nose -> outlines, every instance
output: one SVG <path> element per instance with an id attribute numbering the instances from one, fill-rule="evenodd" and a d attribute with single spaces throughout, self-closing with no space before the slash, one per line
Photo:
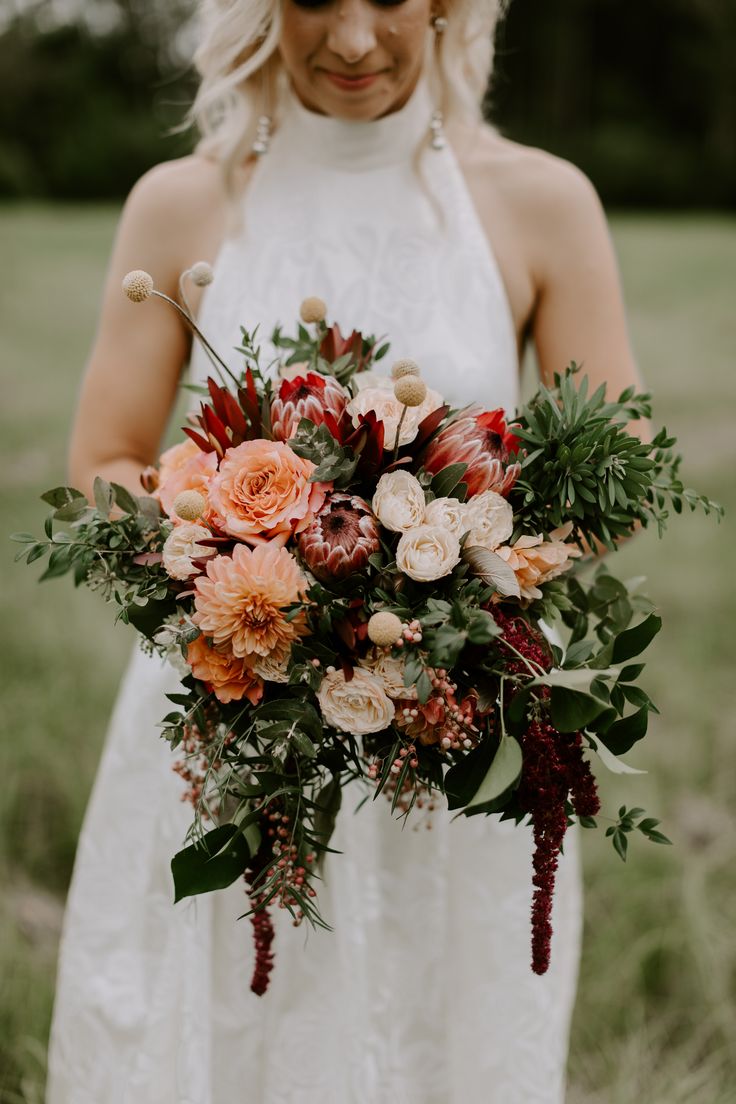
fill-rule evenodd
<path id="1" fill-rule="evenodd" d="M 369 5 L 361 0 L 349 2 L 342 2 L 335 6 L 336 10 L 331 19 L 327 39 L 327 47 L 348 64 L 355 64 L 368 54 L 377 44 L 374 23 L 374 15 Z"/>

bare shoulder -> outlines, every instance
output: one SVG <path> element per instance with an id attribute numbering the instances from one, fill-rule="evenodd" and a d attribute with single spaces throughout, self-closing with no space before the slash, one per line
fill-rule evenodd
<path id="1" fill-rule="evenodd" d="M 225 230 L 229 199 L 221 166 L 213 159 L 195 154 L 159 164 L 147 172 L 134 186 L 126 202 L 120 225 L 119 235 L 129 248 L 134 246 L 142 256 L 137 267 L 146 267 L 164 284 L 171 285 L 174 276 L 197 260 L 213 260 Z M 249 169 L 242 169 L 235 184 L 244 186 Z"/>
<path id="2" fill-rule="evenodd" d="M 464 171 L 474 178 L 476 186 L 485 190 L 507 206 L 509 211 L 525 222 L 530 219 L 537 225 L 540 221 L 550 230 L 562 220 L 565 227 L 601 218 L 602 208 L 595 188 L 585 173 L 569 161 L 538 148 L 527 146 L 502 136 L 491 127 L 483 124 L 474 134 L 474 141 L 464 140 L 459 151 Z"/>
<path id="3" fill-rule="evenodd" d="M 160 163 L 144 174 L 132 189 L 129 201 L 135 204 L 142 213 L 149 209 L 156 214 L 168 213 L 170 217 L 185 216 L 219 198 L 224 192 L 221 169 L 217 161 L 195 154 Z"/>

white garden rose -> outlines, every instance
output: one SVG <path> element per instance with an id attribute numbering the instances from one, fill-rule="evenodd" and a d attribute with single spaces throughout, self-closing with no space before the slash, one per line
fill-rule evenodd
<path id="1" fill-rule="evenodd" d="M 457 535 L 440 526 L 423 524 L 404 533 L 400 539 L 397 549 L 397 564 L 400 570 L 416 581 L 425 582 L 436 580 L 450 574 L 460 559 L 460 543 Z"/>
<path id="2" fill-rule="evenodd" d="M 361 372 L 356 372 L 351 379 L 351 383 L 354 391 L 357 392 L 369 388 L 381 388 L 393 393 L 393 380 L 372 370 L 368 369 Z"/>
<path id="3" fill-rule="evenodd" d="M 425 512 L 425 495 L 420 483 L 412 474 L 402 470 L 397 470 L 392 472 L 384 473 L 379 480 L 372 501 L 372 509 L 381 524 L 386 528 L 394 532 L 403 532 L 422 524 Z"/>
<path id="4" fill-rule="evenodd" d="M 487 490 L 471 498 L 466 505 L 466 528 L 469 532 L 467 545 L 484 547 L 490 551 L 494 551 L 508 540 L 513 530 L 513 513 L 508 501 L 495 491 Z"/>
<path id="5" fill-rule="evenodd" d="M 183 522 L 175 527 L 165 541 L 162 552 L 164 568 L 171 578 L 182 581 L 190 579 L 198 573 L 192 562 L 195 559 L 204 559 L 215 554 L 215 548 L 201 545 L 197 542 L 211 537 L 211 531 L 204 526 L 196 523 Z"/>
<path id="6" fill-rule="evenodd" d="M 414 686 L 407 687 L 404 683 L 405 661 L 403 657 L 394 657 L 383 648 L 374 648 L 369 649 L 362 661 L 361 666 L 367 669 L 380 679 L 389 698 L 416 698 L 417 692 Z"/>
<path id="7" fill-rule="evenodd" d="M 358 736 L 381 731 L 392 722 L 396 709 L 385 692 L 383 683 L 379 677 L 364 668 L 356 667 L 352 678 L 348 683 L 342 670 L 330 669 L 324 676 L 317 695 L 324 721 L 338 730 Z"/>
<path id="8" fill-rule="evenodd" d="M 382 385 L 362 387 L 348 404 L 346 408 L 352 419 L 354 426 L 358 426 L 358 416 L 373 410 L 378 418 L 384 423 L 384 447 L 389 450 L 394 447 L 398 425 L 404 410 L 406 409 L 399 436 L 399 444 L 404 445 L 409 443 L 415 438 L 419 425 L 424 418 L 443 404 L 443 397 L 437 392 L 428 388 L 426 397 L 419 406 L 406 408 L 396 398 L 393 392 L 393 386 L 389 380 L 390 388 Z"/>
<path id="9" fill-rule="evenodd" d="M 440 526 L 447 529 L 459 537 L 470 527 L 466 518 L 467 508 L 465 504 L 452 497 L 441 497 L 433 500 L 426 506 L 424 520 L 425 524 Z"/>
<path id="10" fill-rule="evenodd" d="M 272 656 L 259 656 L 252 666 L 253 672 L 265 681 L 277 683 L 288 683 L 288 674 L 287 670 L 290 658 L 290 651 L 286 651 L 281 658 L 274 659 Z"/>

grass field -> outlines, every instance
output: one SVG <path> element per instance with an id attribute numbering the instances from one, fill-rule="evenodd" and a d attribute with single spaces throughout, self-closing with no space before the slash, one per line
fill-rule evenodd
<path id="1" fill-rule="evenodd" d="M 586 936 L 571 1051 L 569 1104 L 732 1104 L 736 1099 L 736 942 L 733 931 L 736 908 L 736 771 L 733 657 L 736 653 L 733 567 L 736 503 L 733 474 L 736 461 L 736 314 L 736 221 L 723 218 L 629 217 L 613 219 L 636 353 L 655 400 L 655 418 L 677 434 L 686 457 L 685 480 L 723 502 L 729 511 L 722 526 L 693 514 L 674 520 L 665 545 L 646 533 L 617 555 L 611 567 L 624 578 L 643 573 L 666 626 L 651 650 L 646 685 L 661 709 L 646 745 L 629 757 L 650 772 L 627 786 L 627 799 L 662 817 L 672 849 L 636 842 L 625 867 L 599 836 L 585 836 Z M 133 641 L 125 629 L 110 630 L 111 617 L 94 596 L 65 582 L 35 586 L 36 571 L 12 564 L 15 548 L 2 538 L 2 685 L 0 779 L 0 1102 L 40 1104 L 63 894 L 70 875 L 76 839 L 121 669 Z M 2 368 L 2 530 L 40 531 L 44 512 L 38 494 L 64 481 L 65 439 L 95 314 L 116 213 L 106 208 L 0 208 L 0 248 L 5 272 L 0 297 L 0 364 Z M 604 779 L 605 803 L 615 810 L 621 790 L 618 779 Z"/>

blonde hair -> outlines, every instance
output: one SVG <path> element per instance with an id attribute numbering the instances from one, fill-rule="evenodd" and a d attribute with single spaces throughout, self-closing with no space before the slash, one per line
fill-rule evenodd
<path id="1" fill-rule="evenodd" d="M 255 139 L 259 115 L 269 114 L 277 127 L 289 80 L 278 51 L 282 20 L 280 0 L 201 0 L 199 46 L 195 54 L 195 64 L 202 80 L 190 112 L 190 120 L 199 130 L 198 152 L 219 160 L 231 188 L 236 168 L 248 157 Z M 437 104 L 447 121 L 478 123 L 482 117 L 482 103 L 492 73 L 495 31 L 508 0 L 445 0 L 444 11 L 448 25 L 444 34 L 436 37 L 428 28 L 425 69 L 433 86 Z"/>

